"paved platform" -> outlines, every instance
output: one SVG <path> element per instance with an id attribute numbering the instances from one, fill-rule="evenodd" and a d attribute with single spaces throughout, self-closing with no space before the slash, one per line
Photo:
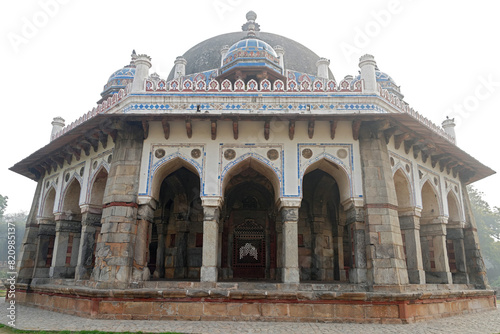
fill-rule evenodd
<path id="1" fill-rule="evenodd" d="M 355 324 L 321 323 L 287 323 L 265 322 L 233 322 L 159 321 L 119 320 L 98 320 L 83 318 L 24 306 L 16 305 L 16 328 L 30 330 L 67 330 L 71 331 L 92 330 L 119 332 L 127 331 L 132 332 L 165 332 L 222 334 L 239 333 L 268 333 L 277 334 L 284 333 L 288 334 L 295 333 L 307 334 L 320 333 L 371 333 L 396 333 L 400 334 L 411 333 L 442 333 L 467 334 L 478 333 L 485 334 L 500 333 L 500 307 L 495 310 L 433 320 L 427 322 L 405 325 Z M 8 304 L 4 303 L 2 298 L 0 302 L 0 323 L 7 324 Z"/>

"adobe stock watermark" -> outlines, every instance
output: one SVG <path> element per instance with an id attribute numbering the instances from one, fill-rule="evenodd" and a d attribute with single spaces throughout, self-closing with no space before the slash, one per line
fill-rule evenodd
<path id="1" fill-rule="evenodd" d="M 213 6 L 217 14 L 222 21 L 225 17 L 225 13 L 234 11 L 235 9 L 243 3 L 243 0 L 216 0 L 213 2 Z"/>
<path id="2" fill-rule="evenodd" d="M 462 122 L 470 117 L 472 113 L 478 111 L 482 102 L 490 98 L 500 90 L 500 81 L 493 77 L 492 73 L 487 76 L 479 76 L 478 78 L 479 84 L 477 85 L 472 93 L 464 97 L 463 100 L 458 103 L 452 104 L 454 105 L 444 111 L 444 115 L 450 118 L 454 118 L 456 126 L 459 127 L 462 123 Z"/>
<path id="3" fill-rule="evenodd" d="M 20 22 L 21 20 L 20 30 L 16 32 L 11 31 L 7 33 L 7 37 L 15 53 L 19 53 L 21 46 L 26 45 L 32 40 L 37 37 L 42 30 L 48 25 L 52 18 L 56 17 L 60 10 L 61 6 L 70 2 L 70 0 L 39 0 L 38 3 L 39 8 L 36 9 L 33 14 L 21 17 Z"/>
<path id="4" fill-rule="evenodd" d="M 8 312 L 7 317 L 9 320 L 8 325 L 15 328 L 16 316 L 16 302 L 15 298 L 17 273 L 15 272 L 16 268 L 16 228 L 15 223 L 8 223 L 7 239 L 8 271 L 7 273 L 8 277 L 6 280 L 8 284 L 8 288 L 6 297 L 7 309 Z"/>
<path id="5" fill-rule="evenodd" d="M 394 16 L 402 13 L 404 9 L 403 1 L 399 0 L 390 0 L 385 9 L 371 11 L 370 14 L 371 19 L 360 26 L 356 26 L 354 29 L 354 35 L 351 42 L 341 42 L 340 47 L 345 59 L 351 62 L 357 62 L 362 55 L 366 53 L 366 48 L 372 43 L 375 38 L 381 34 L 383 30 L 389 26 L 393 20 Z"/>

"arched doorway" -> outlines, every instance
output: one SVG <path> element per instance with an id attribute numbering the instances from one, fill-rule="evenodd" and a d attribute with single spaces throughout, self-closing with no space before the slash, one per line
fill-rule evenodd
<path id="1" fill-rule="evenodd" d="M 439 204 L 439 200 L 437 192 L 428 179 L 424 184 L 421 191 L 422 200 L 421 230 L 420 234 L 422 254 L 423 267 L 425 271 L 426 283 L 451 284 L 451 277 L 446 249 L 446 220 L 441 216 L 441 212 Z"/>
<path id="2" fill-rule="evenodd" d="M 76 269 L 75 277 L 77 280 L 82 279 L 89 279 L 95 264 L 95 255 L 96 247 L 101 228 L 101 222 L 103 201 L 108 175 L 107 170 L 102 166 L 94 175 L 90 184 L 90 192 L 87 204 L 82 215 L 82 221 L 81 240 L 79 249 L 78 262 Z"/>
<path id="3" fill-rule="evenodd" d="M 154 216 L 154 223 L 150 227 L 149 236 L 148 267 L 154 279 L 199 279 L 202 262 L 203 214 L 200 197 L 200 177 L 184 165 L 175 164 L 176 170 L 166 169 L 162 170 L 165 177 L 160 182 L 158 189 L 158 206 Z M 164 168 L 175 166 L 173 164 Z M 170 172 L 165 174 L 165 170 Z"/>
<path id="4" fill-rule="evenodd" d="M 48 278 L 53 256 L 55 239 L 55 221 L 54 208 L 56 192 L 52 186 L 46 194 L 43 200 L 41 213 L 37 220 L 39 225 L 35 266 L 34 273 L 34 278 Z"/>
<path id="5" fill-rule="evenodd" d="M 227 174 L 224 183 L 224 203 L 222 211 L 222 241 L 220 277 L 224 279 L 245 280 L 251 279 L 270 280 L 275 280 L 279 277 L 277 271 L 277 236 L 275 194 L 275 188 L 270 178 L 274 177 L 273 171 L 267 171 L 258 162 L 249 160 L 236 167 L 237 173 Z"/>
<path id="6" fill-rule="evenodd" d="M 79 181 L 74 178 L 69 180 L 66 189 L 63 194 L 63 198 L 61 212 L 56 219 L 56 233 L 52 263 L 50 270 L 50 276 L 54 278 L 74 278 L 78 259 L 78 253 L 80 244 L 81 230 L 81 224 L 82 216 L 79 204 L 81 188 Z"/>
<path id="7" fill-rule="evenodd" d="M 299 264 L 301 280 L 324 281 L 343 281 L 347 279 L 347 270 L 350 262 L 348 230 L 345 225 L 345 220 L 341 221 L 340 194 L 337 182 L 331 175 L 320 169 L 315 169 L 305 175 L 303 179 L 303 198 L 299 212 L 298 233 L 299 255 Z"/>
<path id="8" fill-rule="evenodd" d="M 405 173 L 402 169 L 398 169 L 395 173 L 393 177 L 397 200 L 399 221 L 403 244 L 403 248 L 404 252 L 409 281 L 412 284 L 425 284 L 425 274 L 423 270 L 421 245 L 420 242 L 420 220 L 419 211 L 413 206 L 410 183 Z"/>

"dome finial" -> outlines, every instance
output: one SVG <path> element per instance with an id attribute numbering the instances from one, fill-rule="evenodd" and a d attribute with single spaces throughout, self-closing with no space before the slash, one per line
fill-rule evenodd
<path id="1" fill-rule="evenodd" d="M 246 15 L 247 22 L 242 26 L 242 31 L 247 31 L 249 32 L 248 36 L 254 37 L 256 31 L 260 31 L 260 26 L 259 24 L 255 22 L 257 15 L 254 11 L 249 11 Z M 253 31 L 253 36 L 252 34 Z"/>

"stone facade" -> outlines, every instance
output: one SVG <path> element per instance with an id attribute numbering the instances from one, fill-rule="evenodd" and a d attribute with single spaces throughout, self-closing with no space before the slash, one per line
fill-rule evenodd
<path id="1" fill-rule="evenodd" d="M 132 55 L 133 81 L 76 122 L 62 129 L 58 120 L 49 146 L 13 167 L 14 171 L 39 180 L 19 261 L 19 281 L 23 290 L 21 302 L 86 316 L 143 319 L 187 319 L 410 322 L 431 317 L 437 307 L 441 316 L 494 307 L 496 301 L 487 281 L 465 185 L 494 173 L 455 146 L 449 120 L 446 132 L 409 108 L 396 84 L 397 95 L 381 87 L 377 80 L 382 76 L 370 54 L 360 58 L 360 78 L 347 77 L 338 84 L 328 70 L 329 60 L 317 59 L 318 74 L 305 74 L 286 68 L 286 52 L 254 38 L 255 16 L 249 15 L 248 39 L 229 48 L 221 45 L 224 68 L 197 73 L 186 73 L 186 59 L 176 59 L 176 74 L 170 82 L 148 72 L 152 61 L 147 55 Z M 244 62 L 253 57 L 268 59 L 260 65 Z M 143 302 L 121 302 L 121 297 L 140 298 Z M 108 289 L 115 300 L 98 298 Z M 233 282 L 259 281 L 256 286 Z"/>

